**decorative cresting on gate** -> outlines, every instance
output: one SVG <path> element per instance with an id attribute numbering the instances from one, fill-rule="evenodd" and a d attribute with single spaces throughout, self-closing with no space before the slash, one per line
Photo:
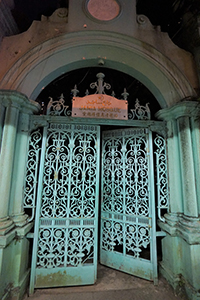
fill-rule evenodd
<path id="1" fill-rule="evenodd" d="M 97 231 L 98 195 L 99 191 L 98 187 L 99 165 L 99 126 L 85 125 L 50 124 L 49 128 L 44 129 L 40 162 L 40 169 L 37 196 L 37 207 L 35 223 L 33 253 L 31 275 L 31 285 L 30 290 L 32 291 L 34 287 L 40 287 L 91 284 L 96 281 L 97 251 Z"/>
<path id="2" fill-rule="evenodd" d="M 158 191 L 160 199 L 158 203 L 158 215 L 161 216 L 160 209 L 167 207 L 168 203 L 167 175 L 166 170 L 166 157 L 164 140 L 161 136 L 157 135 L 154 141 L 157 148 L 155 152 L 157 156 L 157 165 L 154 169 L 153 156 L 153 146 L 152 133 L 149 129 L 137 128 L 126 129 L 107 131 L 103 132 L 102 143 L 102 184 L 101 225 L 102 229 L 101 234 L 101 244 L 100 259 L 101 263 L 114 268 L 147 279 L 157 281 L 156 223 L 155 216 L 155 193 L 154 188 L 155 184 L 154 179 L 156 169 Z"/>

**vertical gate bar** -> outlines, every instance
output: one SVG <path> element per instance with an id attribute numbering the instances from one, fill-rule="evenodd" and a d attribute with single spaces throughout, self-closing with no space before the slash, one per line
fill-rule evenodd
<path id="1" fill-rule="evenodd" d="M 100 126 L 97 126 L 97 133 L 96 150 L 97 160 L 96 165 L 97 163 L 96 170 L 96 187 L 95 212 L 95 219 L 94 223 L 95 229 L 95 239 L 94 244 L 95 246 L 94 251 L 95 249 L 94 258 L 95 277 L 96 279 L 97 277 L 97 265 L 98 253 L 97 255 L 98 249 L 98 231 L 99 233 L 98 224 L 98 216 L 99 208 L 101 211 L 101 206 L 99 195 L 99 190 L 100 172 Z"/>
<path id="2" fill-rule="evenodd" d="M 102 132 L 101 149 L 101 167 L 100 165 L 101 171 L 101 189 L 100 194 L 101 192 L 100 207 L 100 220 L 99 224 L 100 228 L 100 245 L 99 250 L 100 264 L 101 262 L 101 251 L 103 243 L 103 202 L 104 198 L 103 191 L 104 179 L 103 174 L 104 174 L 103 170 L 104 156 L 104 149 L 103 136 L 103 132 Z"/>
<path id="3" fill-rule="evenodd" d="M 36 213 L 34 230 L 33 249 L 32 254 L 31 273 L 30 278 L 29 295 L 33 294 L 34 290 L 35 280 L 35 275 L 37 256 L 37 249 L 38 239 L 39 221 L 41 202 L 42 193 L 43 179 L 43 175 L 45 156 L 46 145 L 47 133 L 47 126 L 45 126 L 43 130 L 42 151 L 41 149 L 40 164 L 39 173 L 38 188 L 36 206 Z"/>
<path id="4" fill-rule="evenodd" d="M 69 155 L 69 164 L 68 169 L 69 167 L 68 175 L 69 173 L 68 180 L 69 180 L 68 185 L 67 202 L 67 227 L 65 241 L 65 249 L 67 249 L 67 245 L 69 237 L 69 233 L 70 217 L 70 207 L 71 201 L 70 197 L 71 193 L 71 189 L 72 173 L 72 167 L 73 149 L 71 145 Z M 74 125 L 70 125 L 70 142 L 72 146 L 74 143 Z M 67 255 L 65 255 L 64 261 L 64 265 L 67 266 Z"/>
<path id="5" fill-rule="evenodd" d="M 149 165 L 150 173 L 150 208 L 152 220 L 151 225 L 151 236 L 152 240 L 151 247 L 151 256 L 153 267 L 153 277 L 154 285 L 157 285 L 158 283 L 157 264 L 157 250 L 156 231 L 156 224 L 155 205 L 155 196 L 154 177 L 154 170 L 153 151 L 153 144 L 152 133 L 153 132 L 149 131 L 149 161 L 150 167 Z"/>
<path id="6" fill-rule="evenodd" d="M 125 147 L 125 133 L 122 137 L 122 146 L 124 150 L 125 151 L 122 151 L 123 166 L 122 171 L 123 169 L 123 174 L 122 178 L 123 182 L 123 224 L 122 222 L 123 228 L 123 254 L 126 255 L 126 222 L 126 169 L 125 171 L 126 163 L 126 157 L 125 153 L 126 153 L 125 149 L 128 150 Z"/>

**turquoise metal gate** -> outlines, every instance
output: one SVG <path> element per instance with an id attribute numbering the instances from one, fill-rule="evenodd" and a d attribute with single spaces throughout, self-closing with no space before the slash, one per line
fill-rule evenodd
<path id="1" fill-rule="evenodd" d="M 102 132 L 102 155 L 101 228 L 100 259 L 101 263 L 128 273 L 157 282 L 157 260 L 156 237 L 164 234 L 160 231 L 156 233 L 155 198 L 157 207 L 157 216 L 163 223 L 165 220 L 163 215 L 168 209 L 168 189 L 166 144 L 165 140 L 166 130 L 164 122 L 150 120 L 151 115 L 148 105 L 142 106 L 136 98 L 135 108 L 130 108 L 127 120 L 112 119 L 112 108 L 107 108 L 107 113 L 103 116 L 110 119 L 91 118 L 91 112 L 87 111 L 89 119 L 77 116 L 73 119 L 61 93 L 60 99 L 55 101 L 51 99 L 47 107 L 47 116 L 31 116 L 31 131 L 30 135 L 24 189 L 24 208 L 30 216 L 29 221 L 35 220 L 34 234 L 29 233 L 27 237 L 34 237 L 30 286 L 30 293 L 33 293 L 34 287 L 66 286 L 92 284 L 96 281 L 97 273 L 97 259 L 99 184 L 100 125 L 104 126 L 131 127 L 127 128 Z M 109 89 L 111 85 L 103 83 L 104 73 L 97 74 L 98 82 L 91 84 L 91 88 L 97 87 L 96 94 L 106 95 L 104 89 Z M 78 92 L 76 85 L 72 92 L 75 98 Z M 128 93 L 124 89 L 123 98 L 127 100 Z M 93 105 L 99 101 L 95 100 L 87 102 Z M 105 110 L 103 101 L 101 110 Z M 89 106 L 87 110 L 94 109 Z"/>
<path id="2" fill-rule="evenodd" d="M 30 292 L 32 293 L 35 287 L 47 287 L 77 285 L 92 284 L 96 281 L 97 267 L 97 230 L 98 226 L 99 160 L 99 126 L 79 125 L 58 124 L 54 123 L 44 128 L 41 152 L 37 199 L 37 207 L 35 221 L 33 253 L 31 273 Z"/>
<path id="3" fill-rule="evenodd" d="M 154 173 L 153 162 L 152 133 L 148 129 L 138 128 L 125 129 L 108 131 L 103 132 L 102 143 L 102 193 L 101 216 L 101 238 L 100 261 L 104 265 L 150 280 L 157 281 L 157 261 L 155 215 Z"/>

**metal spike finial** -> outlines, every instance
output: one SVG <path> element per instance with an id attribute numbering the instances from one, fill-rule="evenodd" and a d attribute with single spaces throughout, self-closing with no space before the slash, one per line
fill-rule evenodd
<path id="1" fill-rule="evenodd" d="M 114 95 L 116 95 L 114 91 L 112 91 L 111 96 L 114 97 L 116 96 Z"/>
<path id="2" fill-rule="evenodd" d="M 76 86 L 75 84 L 74 89 L 71 90 L 71 91 L 73 95 L 73 97 L 76 97 L 79 92 L 78 88 L 77 90 L 77 84 Z"/>
<path id="3" fill-rule="evenodd" d="M 124 92 L 120 95 L 122 95 L 124 100 L 128 100 L 127 99 L 129 95 L 129 94 L 126 89 L 127 88 L 124 88 Z"/>
<path id="4" fill-rule="evenodd" d="M 104 88 L 105 89 L 109 90 L 111 87 L 111 85 L 107 83 L 103 82 L 103 78 L 106 76 L 102 73 L 99 73 L 95 76 L 98 78 L 97 82 L 91 83 L 90 86 L 93 90 L 96 86 L 96 94 L 105 94 Z"/>

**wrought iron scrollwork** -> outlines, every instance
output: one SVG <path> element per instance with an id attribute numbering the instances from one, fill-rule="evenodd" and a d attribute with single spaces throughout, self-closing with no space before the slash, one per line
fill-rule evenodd
<path id="1" fill-rule="evenodd" d="M 51 124 L 48 131 L 43 176 L 43 187 L 40 214 L 41 222 L 39 232 L 39 240 L 37 253 L 37 268 L 53 268 L 65 266 L 69 266 L 74 267 L 88 263 L 94 263 L 94 243 L 96 231 L 95 223 L 96 213 L 96 195 L 97 161 L 97 127 L 86 125 Z"/>
<path id="2" fill-rule="evenodd" d="M 96 94 L 105 94 L 104 88 L 105 89 L 109 90 L 111 87 L 111 85 L 107 83 L 103 82 L 103 78 L 106 76 L 102 73 L 99 73 L 95 76 L 98 78 L 97 82 L 92 83 L 90 84 L 90 88 L 94 89 L 95 87 L 96 89 L 95 95 Z"/>
<path id="3" fill-rule="evenodd" d="M 28 221 L 32 221 L 34 219 L 35 213 L 36 201 L 38 173 L 39 169 L 39 164 L 41 148 L 42 138 L 41 128 L 40 128 L 33 132 L 32 132 L 29 138 L 28 149 L 27 157 L 26 170 L 25 178 L 24 193 L 24 199 L 23 201 L 24 209 L 31 209 L 31 215 Z"/>
<path id="4" fill-rule="evenodd" d="M 149 217 L 150 210 L 149 205 L 149 183 L 148 160 L 148 155 L 146 150 L 148 146 L 147 136 L 144 129 L 134 129 L 111 131 L 104 134 L 103 155 L 103 179 L 102 188 L 103 192 L 102 213 L 102 249 L 108 251 L 116 251 L 136 258 L 140 258 L 142 250 L 150 244 Z"/>
<path id="5" fill-rule="evenodd" d="M 148 120 L 152 119 L 151 118 L 151 114 L 148 104 L 150 103 L 146 103 L 146 105 L 144 106 L 140 105 L 138 98 L 137 100 L 136 98 L 135 107 L 134 109 L 130 109 L 130 111 L 129 116 L 128 114 L 129 119 Z"/>
<path id="6" fill-rule="evenodd" d="M 162 210 L 168 210 L 169 203 L 168 198 L 169 195 L 168 184 L 167 161 L 166 148 L 166 143 L 165 139 L 161 136 L 157 134 L 154 140 L 154 143 L 156 147 L 155 156 L 156 154 L 156 175 L 157 179 L 156 186 L 157 184 L 157 189 L 158 207 L 157 205 L 158 211 L 158 215 L 159 219 L 163 222 L 165 222 L 165 218 L 162 215 Z"/>
<path id="7" fill-rule="evenodd" d="M 70 116 L 71 114 L 71 110 L 68 110 L 69 106 L 67 105 L 65 105 L 64 95 L 62 93 L 58 100 L 52 100 L 54 99 L 50 97 L 50 100 L 47 107 L 47 115 L 59 116 L 63 115 L 66 116 Z"/>

